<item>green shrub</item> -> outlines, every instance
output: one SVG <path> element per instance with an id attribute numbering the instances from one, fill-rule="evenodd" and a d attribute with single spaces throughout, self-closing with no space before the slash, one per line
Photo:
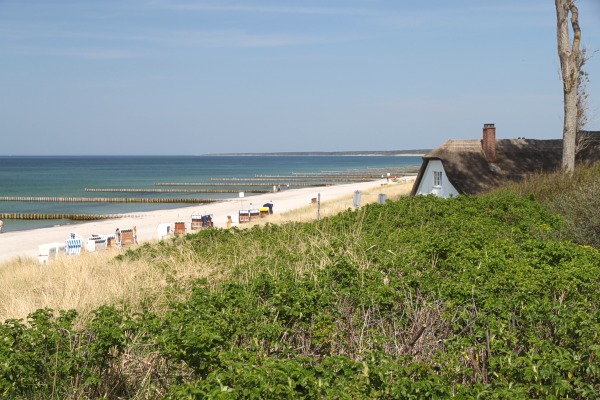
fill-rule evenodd
<path id="1" fill-rule="evenodd" d="M 531 197 L 501 192 L 484 196 L 441 199 L 432 196 L 409 198 L 349 211 L 314 223 L 299 223 L 244 230 L 212 230 L 128 252 L 119 258 L 122 262 L 143 257 L 168 271 L 165 254 L 172 260 L 191 251 L 201 265 L 218 264 L 224 275 L 195 282 L 185 300 L 173 300 L 167 310 L 149 310 L 137 316 L 113 307 L 99 307 L 91 324 L 78 331 L 72 327 L 74 312 L 55 317 L 49 310 L 39 310 L 26 322 L 8 321 L 0 327 L 0 394 L 7 398 L 97 397 L 112 398 L 373 398 L 595 398 L 600 391 L 599 345 L 600 319 L 600 253 L 595 249 L 559 239 L 565 222 Z M 131 378 L 131 365 L 145 366 Z M 190 287 L 173 280 L 175 290 Z"/>
<path id="2" fill-rule="evenodd" d="M 600 193 L 600 163 L 590 166 L 580 166 L 572 173 L 559 173 L 533 176 L 519 184 L 513 184 L 502 190 L 514 192 L 527 196 L 531 196 L 536 199 L 552 213 L 561 216 L 562 224 L 559 235 L 562 239 L 572 241 L 579 244 L 593 246 L 600 249 Z"/>

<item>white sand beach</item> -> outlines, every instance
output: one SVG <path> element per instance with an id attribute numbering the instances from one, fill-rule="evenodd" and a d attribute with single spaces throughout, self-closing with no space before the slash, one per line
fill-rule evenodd
<path id="1" fill-rule="evenodd" d="M 320 194 L 321 202 L 325 202 L 352 195 L 356 190 L 366 190 L 379 187 L 387 181 L 381 180 L 324 187 L 316 187 L 287 190 L 274 193 L 256 195 L 215 203 L 195 205 L 174 209 L 139 213 L 123 216 L 123 218 L 89 222 L 24 231 L 0 233 L 0 264 L 18 258 L 32 258 L 37 259 L 39 253 L 38 246 L 47 243 L 64 242 L 72 232 L 83 237 L 85 242 L 92 234 L 113 234 L 116 228 L 125 229 L 136 227 L 139 243 L 159 240 L 158 231 L 159 224 L 179 222 L 186 222 L 188 229 L 192 214 L 212 214 L 215 227 L 225 228 L 227 223 L 227 216 L 231 216 L 236 223 L 239 209 L 248 209 L 251 202 L 254 208 L 258 208 L 267 202 L 272 201 L 274 205 L 274 213 L 278 214 L 301 208 L 309 205 L 312 199 Z M 407 193 L 410 189 L 410 185 L 406 185 Z M 352 207 L 352 199 L 347 206 Z"/>

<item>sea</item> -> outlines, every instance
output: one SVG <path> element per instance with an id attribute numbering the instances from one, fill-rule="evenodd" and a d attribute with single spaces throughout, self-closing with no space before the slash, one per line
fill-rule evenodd
<path id="1" fill-rule="evenodd" d="M 225 200 L 239 197 L 241 192 L 246 197 L 252 196 L 251 189 L 272 190 L 273 186 L 277 189 L 292 190 L 302 184 L 333 184 L 326 176 L 375 175 L 399 175 L 408 170 L 416 170 L 421 163 L 421 156 L 354 155 L 207 155 L 203 156 L 0 156 L 0 214 L 80 214 L 103 215 L 126 214 L 194 205 L 182 203 L 125 203 L 121 202 L 45 201 L 49 198 L 68 198 L 77 200 L 83 198 L 128 198 Z M 17 231 L 80 223 L 69 219 L 19 219 L 3 218 L 3 232 Z M 230 193 L 185 193 L 188 189 L 230 190 Z M 258 187 L 259 182 L 266 182 L 269 186 Z M 162 188 L 173 192 L 156 192 Z M 319 175 L 323 181 L 318 183 Z"/>

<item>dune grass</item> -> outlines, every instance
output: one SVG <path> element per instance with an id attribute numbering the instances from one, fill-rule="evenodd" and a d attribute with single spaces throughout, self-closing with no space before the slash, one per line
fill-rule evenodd
<path id="1" fill-rule="evenodd" d="M 90 311 L 103 304 L 120 304 L 124 307 L 136 309 L 147 308 L 159 308 L 177 294 L 171 290 L 175 281 L 180 290 L 195 280 L 210 276 L 214 279 L 224 272 L 218 269 L 219 260 L 199 259 L 198 254 L 191 249 L 177 247 L 177 238 L 165 242 L 171 250 L 176 247 L 176 251 L 153 252 L 152 259 L 145 258 L 117 260 L 118 251 L 109 251 L 90 253 L 83 252 L 79 257 L 63 256 L 46 265 L 40 265 L 36 259 L 22 258 L 0 265 L 0 321 L 11 319 L 24 319 L 37 309 L 46 308 L 57 310 L 78 310 L 79 322 L 83 323 L 88 319 Z M 240 225 L 239 228 L 246 229 L 267 224 L 282 224 L 286 222 L 307 222 L 316 219 L 317 213 L 316 204 L 281 214 L 275 214 L 255 222 Z M 385 193 L 390 200 L 407 195 L 412 187 L 412 183 L 391 183 L 362 193 L 362 205 L 377 202 L 380 193 Z M 338 199 L 321 203 L 321 218 L 333 215 L 352 207 L 352 196 L 346 196 Z M 232 257 L 243 254 L 238 260 L 227 260 L 233 265 L 264 257 L 266 249 L 250 250 L 240 248 L 232 252 Z"/>

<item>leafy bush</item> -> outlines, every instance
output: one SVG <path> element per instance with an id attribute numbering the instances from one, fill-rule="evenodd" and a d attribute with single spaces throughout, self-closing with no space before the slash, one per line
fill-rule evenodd
<path id="1" fill-rule="evenodd" d="M 104 306 L 95 311 L 95 317 L 88 328 L 81 330 L 75 330 L 72 325 L 77 314 L 73 311 L 63 312 L 56 318 L 52 309 L 41 309 L 31 314 L 26 324 L 21 321 L 9 320 L 0 326 L 0 394 L 2 398 L 62 398 L 84 396 L 96 398 L 107 394 L 116 395 L 121 394 L 122 384 L 118 375 L 114 373 L 114 361 L 123 351 L 127 344 L 127 317 L 112 307 Z"/>
<path id="2" fill-rule="evenodd" d="M 166 310 L 149 310 L 137 315 L 111 307 L 100 307 L 93 322 L 82 330 L 74 330 L 70 313 L 54 318 L 48 310 L 33 314 L 27 324 L 8 320 L 0 329 L 0 394 L 7 398 L 31 397 L 180 398 L 477 398 L 595 398 L 600 391 L 599 347 L 600 317 L 600 255 L 596 249 L 558 240 L 564 222 L 531 198 L 504 192 L 480 197 L 461 196 L 457 198 L 415 197 L 350 211 L 313 223 L 298 223 L 245 230 L 211 230 L 127 252 L 120 260 L 144 257 L 166 271 L 174 266 L 164 262 L 193 254 L 197 263 L 215 265 L 220 275 L 195 282 L 185 301 L 173 299 Z M 147 365 L 132 379 L 128 367 L 132 365 Z M 173 280 L 174 291 L 188 287 Z"/>
<path id="3" fill-rule="evenodd" d="M 600 249 L 600 197 L 600 163 L 590 166 L 580 166 L 572 173 L 564 173 L 560 172 L 553 174 L 532 176 L 520 184 L 513 184 L 502 190 L 506 190 L 535 198 L 551 212 L 561 216 L 562 224 L 559 233 L 561 238 L 583 245 L 588 245 Z"/>

